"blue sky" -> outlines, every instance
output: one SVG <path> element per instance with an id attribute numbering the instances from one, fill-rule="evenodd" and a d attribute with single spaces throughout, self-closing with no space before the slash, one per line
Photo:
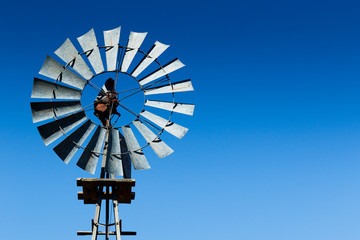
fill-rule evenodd
<path id="1" fill-rule="evenodd" d="M 156 40 L 171 45 L 163 57 L 168 58 L 178 57 L 187 66 L 174 75 L 180 79 L 191 78 L 196 92 L 184 94 L 184 99 L 196 104 L 194 117 L 179 117 L 181 124 L 191 129 L 183 139 L 168 138 L 167 143 L 176 151 L 164 160 L 150 154 L 149 159 L 152 169 L 134 172 L 136 198 L 133 204 L 119 207 L 124 230 L 137 231 L 138 236 L 125 239 L 176 239 L 293 240 L 359 240 L 360 204 L 360 106 L 360 83 L 360 3 L 356 1 L 205 1 L 135 1 L 131 2 L 113 1 L 61 1 L 16 1 L 3 3 L 0 10 L 1 48 L 0 64 L 2 73 L 3 101 L 1 115 L 2 172 L 0 179 L 3 184 L 0 202 L 2 206 L 0 228 L 3 239 L 88 239 L 76 236 L 77 230 L 90 230 L 90 220 L 94 214 L 94 206 L 83 205 L 77 198 L 76 177 L 92 177 L 75 166 L 76 160 L 65 165 L 52 150 L 55 145 L 45 147 L 31 119 L 30 96 L 34 77 L 38 74 L 47 54 L 52 54 L 68 37 L 73 40 L 95 27 L 96 33 L 122 26 L 122 41 L 132 31 L 149 32 L 145 41 L 149 45 Z"/>

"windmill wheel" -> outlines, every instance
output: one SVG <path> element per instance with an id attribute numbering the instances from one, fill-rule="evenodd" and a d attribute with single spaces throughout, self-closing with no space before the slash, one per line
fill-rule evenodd
<path id="1" fill-rule="evenodd" d="M 169 74 L 185 66 L 180 60 L 176 58 L 162 66 L 157 59 L 169 46 L 156 41 L 147 53 L 139 49 L 148 33 L 131 32 L 126 46 L 120 46 L 120 27 L 104 32 L 104 46 L 99 46 L 93 29 L 77 39 L 82 51 L 78 51 L 72 42 L 68 38 L 54 53 L 60 60 L 47 56 L 39 74 L 44 75 L 45 79 L 34 78 L 34 82 L 31 97 L 35 99 L 47 99 L 47 101 L 30 102 L 34 124 L 45 120 L 45 124 L 38 126 L 38 130 L 45 144 L 49 145 L 64 136 L 63 140 L 54 147 L 56 154 L 67 164 L 81 148 L 82 153 L 77 162 L 77 166 L 94 175 L 98 162 L 99 156 L 104 155 L 104 171 L 110 174 L 119 175 L 129 179 L 131 175 L 131 162 L 135 170 L 151 168 L 142 150 L 149 145 L 159 158 L 166 157 L 174 151 L 159 137 L 164 131 L 178 138 L 182 138 L 187 133 L 188 129 L 171 121 L 174 112 L 187 115 L 193 115 L 194 105 L 175 102 L 175 93 L 193 91 L 190 79 L 181 81 L 171 82 Z M 130 87 L 126 82 L 130 80 L 136 85 Z M 133 107 L 135 101 L 138 105 L 134 111 Z M 167 113 L 167 118 L 158 115 Z M 150 68 L 154 69 L 146 75 Z"/>

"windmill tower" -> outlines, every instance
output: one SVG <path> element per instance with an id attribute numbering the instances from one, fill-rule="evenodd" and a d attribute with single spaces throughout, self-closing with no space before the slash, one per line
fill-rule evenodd
<path id="1" fill-rule="evenodd" d="M 160 56 L 169 46 L 156 41 L 148 51 L 139 50 L 147 33 L 130 32 L 126 46 L 120 44 L 121 27 L 103 32 L 103 44 L 99 46 L 94 29 L 77 38 L 81 51 L 68 39 L 56 50 L 54 57 L 47 56 L 39 73 L 44 79 L 34 78 L 34 82 L 31 97 L 38 100 L 31 102 L 33 123 L 44 122 L 37 128 L 46 146 L 63 138 L 53 149 L 58 156 L 67 164 L 79 154 L 76 165 L 93 175 L 100 164 L 100 178 L 77 178 L 77 184 L 84 190 L 78 193 L 78 198 L 86 204 L 95 204 L 95 214 L 90 231 L 79 231 L 77 235 L 91 235 L 93 240 L 97 239 L 98 235 L 105 235 L 105 239 L 109 239 L 111 235 L 115 235 L 117 240 L 121 239 L 121 235 L 133 235 L 137 233 L 122 231 L 118 210 L 118 204 L 129 203 L 135 198 L 131 188 L 135 185 L 135 180 L 131 178 L 131 169 L 142 170 L 151 168 L 143 150 L 149 146 L 160 159 L 169 155 L 174 151 L 159 136 L 166 132 L 180 139 L 185 135 L 188 129 L 171 121 L 172 117 L 177 114 L 193 115 L 195 105 L 176 102 L 175 93 L 194 91 L 190 79 L 172 82 L 170 78 L 171 73 L 185 66 L 179 59 L 175 59 L 162 66 L 158 60 Z M 140 108 L 133 108 L 134 96 L 143 96 Z M 114 222 L 109 222 L 110 200 L 114 210 Z M 100 219 L 101 206 L 105 201 L 105 220 Z M 130 79 L 137 86 L 125 88 L 125 81 Z M 89 97 L 86 93 L 89 88 L 94 94 Z M 167 118 L 158 115 L 167 113 Z M 150 67 L 155 69 L 149 72 Z"/>

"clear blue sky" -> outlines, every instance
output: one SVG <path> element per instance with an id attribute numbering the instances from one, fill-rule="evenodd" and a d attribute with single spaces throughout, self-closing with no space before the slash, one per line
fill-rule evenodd
<path id="1" fill-rule="evenodd" d="M 177 75 L 191 78 L 196 92 L 185 95 L 188 101 L 196 104 L 194 117 L 181 118 L 181 124 L 191 129 L 181 141 L 170 137 L 168 143 L 176 152 L 165 159 L 149 158 L 152 170 L 134 172 L 136 197 L 132 205 L 119 207 L 124 230 L 137 231 L 139 236 L 123 239 L 163 239 L 306 240 L 360 240 L 360 22 L 360 1 L 277 1 L 191 1 L 180 1 L 10 1 L 2 3 L 0 10 L 1 77 L 3 106 L 1 113 L 1 156 L 0 230 L 2 239 L 29 239 L 38 240 L 89 239 L 76 236 L 76 230 L 90 230 L 90 220 L 94 214 L 94 206 L 83 205 L 77 198 L 76 177 L 92 177 L 75 166 L 75 161 L 65 166 L 52 150 L 53 145 L 45 147 L 31 119 L 30 98 L 33 80 L 46 57 L 59 47 L 68 37 L 74 40 L 92 28 L 99 32 L 121 26 L 124 37 L 131 31 L 149 32 L 146 43 L 157 41 L 172 45 L 166 52 L 167 58 L 177 57 L 187 65 Z"/>

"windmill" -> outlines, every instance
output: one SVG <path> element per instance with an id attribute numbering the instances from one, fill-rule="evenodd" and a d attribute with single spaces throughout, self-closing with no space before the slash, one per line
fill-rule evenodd
<path id="1" fill-rule="evenodd" d="M 77 235 L 91 235 L 93 240 L 99 235 L 105 235 L 106 240 L 113 234 L 119 240 L 122 235 L 133 235 L 137 233 L 122 231 L 118 211 L 118 203 L 130 203 L 135 198 L 131 188 L 135 185 L 135 180 L 131 178 L 131 169 L 140 170 L 149 169 L 150 165 L 144 153 L 144 148 L 150 147 L 160 159 L 170 155 L 173 151 L 159 136 L 166 132 L 180 139 L 187 133 L 187 128 L 171 121 L 173 114 L 193 115 L 194 105 L 175 101 L 175 93 L 193 91 L 191 80 L 171 81 L 170 74 L 186 65 L 176 58 L 163 65 L 157 59 L 170 46 L 156 41 L 148 51 L 139 50 L 148 33 L 130 32 L 126 46 L 120 44 L 121 27 L 103 32 L 103 45 L 99 45 L 94 29 L 77 38 L 81 52 L 69 38 L 55 51 L 55 57 L 47 56 L 39 72 L 44 78 L 34 78 L 31 98 L 38 100 L 31 102 L 33 122 L 42 124 L 37 128 L 46 146 L 59 141 L 53 150 L 67 164 L 75 158 L 77 166 L 94 175 L 99 164 L 100 166 L 100 178 L 77 178 L 77 185 L 84 189 L 77 196 L 87 204 L 96 204 L 95 217 L 92 221 L 91 231 L 80 231 Z M 143 97 L 140 110 L 132 108 L 134 97 L 139 95 Z M 106 202 L 105 223 L 99 222 L 102 200 Z M 109 209 L 111 199 L 114 209 L 114 223 L 109 222 Z M 124 89 L 126 79 L 132 81 L 137 86 Z M 86 98 L 87 88 L 96 93 Z M 99 227 L 104 227 L 106 231 L 99 231 Z M 167 118 L 158 115 L 167 113 Z M 102 163 L 98 164 L 101 155 Z M 114 231 L 110 231 L 110 227 L 114 227 Z M 129 122 L 120 121 L 130 119 Z"/>

